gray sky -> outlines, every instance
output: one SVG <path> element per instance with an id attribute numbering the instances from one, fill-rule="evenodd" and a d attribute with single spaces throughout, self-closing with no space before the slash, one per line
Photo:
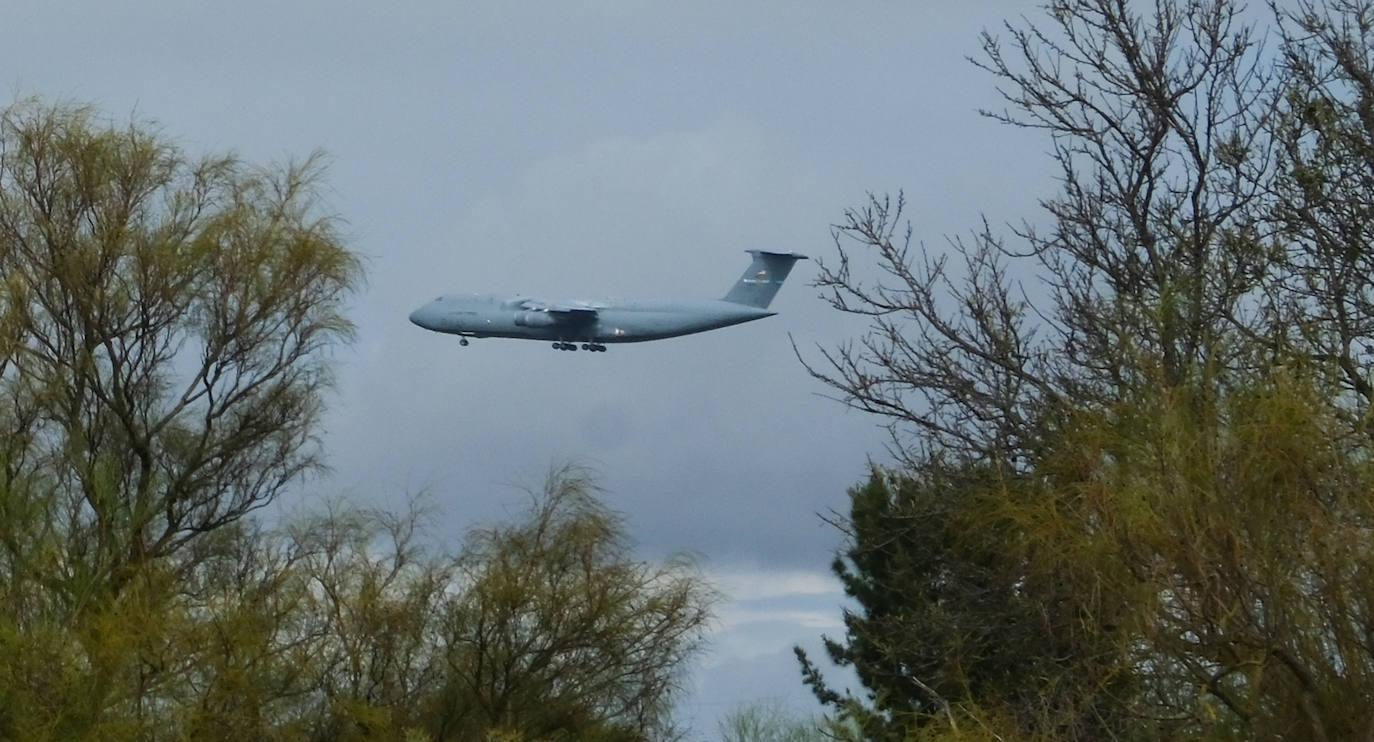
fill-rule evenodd
<path id="1" fill-rule="evenodd" d="M 1034 216 L 1035 196 L 1049 192 L 1042 140 L 977 117 L 975 108 L 999 105 L 992 80 L 963 59 L 977 51 L 979 30 L 997 27 L 1013 3 L 821 2 L 404 2 L 4 2 L 0 38 L 0 73 L 14 92 L 95 103 L 113 116 L 152 119 L 191 152 L 234 150 L 252 161 L 281 160 L 322 149 L 330 156 L 328 207 L 344 218 L 352 247 L 367 257 L 370 283 L 356 303 L 357 345 L 340 353 L 341 370 L 326 441 L 335 476 L 307 487 L 301 498 L 341 492 L 358 501 L 392 506 L 423 489 L 442 510 L 434 532 L 454 544 L 467 528 L 523 507 L 520 485 L 536 485 L 551 465 L 572 459 L 592 466 L 647 557 L 691 550 L 732 595 L 685 712 L 705 737 L 734 702 L 766 699 L 806 707 L 790 647 L 839 630 L 840 592 L 826 571 L 839 537 L 816 513 L 845 508 L 845 489 L 863 478 L 868 457 L 885 458 L 879 421 L 828 401 L 792 355 L 789 334 L 804 348 L 858 336 L 863 324 L 837 315 L 815 296 L 815 263 L 800 263 L 772 306 L 779 316 L 702 335 L 588 353 L 556 353 L 544 343 L 479 339 L 468 347 L 408 324 L 409 310 L 443 292 L 515 292 L 551 298 L 720 297 L 748 263 L 744 248 L 792 250 L 823 258 L 834 256 L 828 227 L 869 192 L 905 190 L 918 234 L 932 252 L 945 249 L 944 234 L 966 234 L 986 212 L 995 225 Z"/>

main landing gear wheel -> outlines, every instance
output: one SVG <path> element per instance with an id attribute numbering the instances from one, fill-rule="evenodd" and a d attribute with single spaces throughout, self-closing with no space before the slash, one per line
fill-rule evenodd
<path id="1" fill-rule="evenodd" d="M 465 347 L 469 345 L 469 340 L 465 338 L 461 338 L 459 341 L 460 346 L 461 346 Z"/>

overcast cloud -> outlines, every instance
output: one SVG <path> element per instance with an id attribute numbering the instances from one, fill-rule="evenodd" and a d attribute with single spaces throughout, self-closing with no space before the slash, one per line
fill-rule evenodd
<path id="1" fill-rule="evenodd" d="M 845 508 L 845 489 L 863 478 L 869 458 L 885 459 L 880 422 L 828 401 L 793 356 L 789 335 L 804 349 L 857 336 L 863 326 L 830 310 L 809 286 L 815 263 L 800 263 L 774 303 L 778 317 L 696 336 L 588 353 L 556 353 L 543 343 L 477 339 L 468 347 L 407 324 L 409 310 L 443 292 L 516 292 L 553 298 L 719 297 L 744 269 L 748 247 L 832 256 L 829 226 L 870 191 L 905 189 L 918 234 L 932 251 L 976 225 L 983 211 L 997 224 L 1033 216 L 1034 194 L 1047 191 L 1037 139 L 977 117 L 975 108 L 999 105 L 991 79 L 964 60 L 1011 6 L 1003 3 L 793 2 L 349 2 L 8 2 L 0 24 L 0 72 L 16 93 L 96 103 L 115 118 L 150 118 L 192 152 L 234 150 L 251 160 L 280 160 L 322 149 L 330 155 L 328 206 L 343 217 L 352 246 L 367 257 L 370 283 L 357 302 L 358 343 L 344 352 L 326 442 L 335 475 L 304 488 L 293 504 L 340 491 L 361 502 L 396 506 L 421 489 L 442 509 L 434 532 L 453 544 L 467 528 L 523 507 L 520 485 L 537 485 L 550 466 L 570 460 L 591 465 L 646 556 L 693 551 L 731 596 L 686 711 L 705 737 L 735 702 L 767 699 L 809 709 L 789 647 L 840 632 L 840 592 L 826 570 L 839 538 L 816 514 Z"/>

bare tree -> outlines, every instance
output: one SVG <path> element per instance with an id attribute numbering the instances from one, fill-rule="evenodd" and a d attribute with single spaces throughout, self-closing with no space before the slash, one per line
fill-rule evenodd
<path id="1" fill-rule="evenodd" d="M 1049 5 L 1047 26 L 1006 24 L 1006 39 L 985 32 L 980 66 L 995 75 L 1007 107 L 983 113 L 1001 122 L 1046 131 L 1062 190 L 1042 203 L 1050 219 L 1044 231 L 1028 225 L 1013 231 L 1014 243 L 996 235 L 986 223 L 969 239 L 952 240 L 953 261 L 913 243 L 900 198 L 872 197 L 866 206 L 848 211 L 835 230 L 838 264 L 822 264 L 818 283 L 838 310 L 872 317 L 871 329 L 858 343 L 825 350 L 806 366 L 851 405 L 890 418 L 896 450 L 918 461 L 933 450 L 973 458 L 1029 458 L 1059 411 L 1079 402 L 1113 399 L 1123 387 L 1154 382 L 1174 383 L 1245 362 L 1228 339 L 1258 293 L 1268 178 L 1273 170 L 1274 74 L 1264 65 L 1261 43 L 1230 0 L 1155 3 L 1153 14 L 1141 15 L 1125 0 L 1067 0 Z M 1033 302 L 1039 283 L 1047 287 L 1048 301 Z M 878 281 L 863 281 L 870 263 L 878 267 Z"/>
<path id="2" fill-rule="evenodd" d="M 1282 118 L 1274 133 L 1280 166 L 1274 184 L 1274 218 L 1279 238 L 1276 259 L 1283 268 L 1267 283 L 1270 325 L 1264 329 L 1275 344 L 1318 361 L 1313 367 L 1331 370 L 1341 388 L 1352 423 L 1361 428 L 1374 394 L 1374 380 L 1367 371 L 1374 358 L 1374 236 L 1374 76 L 1374 6 L 1362 0 L 1301 1 L 1274 8 L 1282 38 Z"/>

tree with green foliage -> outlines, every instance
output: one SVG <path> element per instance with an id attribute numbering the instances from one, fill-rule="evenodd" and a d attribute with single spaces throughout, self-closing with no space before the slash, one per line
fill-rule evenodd
<path id="1" fill-rule="evenodd" d="M 43 730 L 61 736 L 122 737 L 156 709 L 157 687 L 167 675 L 152 655 L 176 656 L 168 607 L 197 558 L 199 540 L 242 519 L 320 465 L 317 437 L 332 347 L 352 333 L 342 307 L 360 279 L 359 261 L 343 244 L 317 196 L 318 158 L 280 167 L 255 168 L 230 157 L 192 158 L 144 123 L 113 125 L 87 107 L 25 100 L 0 110 L 0 409 L 0 634 L 17 651 L 5 653 L 3 734 Z"/>
<path id="2" fill-rule="evenodd" d="M 342 307 L 360 278 L 358 258 L 341 244 L 332 218 L 320 211 L 317 193 L 319 158 L 277 168 L 254 168 L 229 157 L 191 158 L 145 125 L 109 126 L 91 108 L 24 101 L 0 112 L 0 270 L 6 283 L 0 317 L 0 423 L 3 428 L 0 516 L 11 525 L 3 542 L 10 586 L 26 585 L 37 579 L 21 555 L 55 548 L 63 552 L 59 583 L 44 586 L 69 609 L 81 610 L 106 589 L 117 589 L 145 562 L 182 553 L 189 542 L 266 504 L 321 461 L 315 444 L 329 371 L 329 348 L 351 335 Z"/>
<path id="3" fill-rule="evenodd" d="M 1046 722 L 1073 729 L 1084 738 L 1106 738 L 1119 733 L 1120 698 L 1129 697 L 1132 687 L 1119 635 L 1083 623 L 1088 615 L 1105 627 L 1119 620 L 1118 594 L 1084 593 L 1076 574 L 1057 565 L 1039 572 L 1037 545 L 1027 537 L 1024 527 L 997 507 L 1003 498 L 1019 502 L 1028 481 L 1009 478 L 990 467 L 949 468 L 932 465 L 912 474 L 875 468 L 866 483 L 851 490 L 851 510 L 843 525 L 847 535 L 845 550 L 832 566 L 856 608 L 845 611 L 846 641 L 825 638 L 826 651 L 835 663 L 853 667 L 870 696 L 862 699 L 835 691 L 803 651 L 796 649 L 805 681 L 823 703 L 858 725 L 866 739 L 904 739 L 913 728 L 929 723 L 959 725 L 956 719 L 974 704 L 986 704 L 1029 729 Z"/>
<path id="4" fill-rule="evenodd" d="M 622 520 L 599 503 L 593 481 L 583 472 L 563 468 L 553 473 L 522 518 L 473 531 L 459 555 L 446 555 L 427 546 L 425 509 L 413 508 L 404 515 L 337 505 L 271 530 L 245 518 L 193 542 L 194 564 L 176 575 L 143 569 L 112 608 L 72 624 L 1 634 L 0 727 L 8 738 L 351 740 L 654 740 L 674 737 L 673 703 L 689 659 L 699 650 L 716 594 L 688 559 L 642 562 L 630 556 Z"/>
<path id="5" fill-rule="evenodd" d="M 352 335 L 343 307 L 360 280 L 360 267 L 318 199 L 320 160 L 260 168 L 226 156 L 192 158 L 144 123 L 110 124 L 91 108 L 27 100 L 0 110 L 0 600 L 0 739 L 245 739 L 278 740 L 657 739 L 672 735 L 672 705 L 685 662 L 698 650 L 715 595 L 688 559 L 634 560 L 622 519 L 601 504 L 592 477 L 572 467 L 553 471 L 525 519 L 474 531 L 456 556 L 431 549 L 420 508 L 397 514 L 339 506 L 268 528 L 254 514 L 322 465 L 318 438 L 333 349 Z"/>
<path id="6" fill-rule="evenodd" d="M 836 309 L 871 317 L 871 330 L 855 343 L 821 351 L 807 367 L 851 405 L 887 419 L 901 466 L 853 489 L 838 572 L 854 602 L 843 639 L 827 643 L 832 659 L 855 668 L 868 693 L 862 698 L 836 693 L 803 654 L 803 675 L 821 700 L 880 740 L 914 735 L 1035 739 L 1345 737 L 1374 727 L 1354 698 L 1369 697 L 1374 658 L 1352 637 L 1367 636 L 1369 418 L 1374 335 L 1370 318 L 1374 128 L 1374 5 L 1364 0 L 1301 1 L 1268 8 L 1269 32 L 1245 24 L 1246 10 L 1233 0 L 1162 1 L 1147 7 L 1113 0 L 1055 0 L 1043 18 L 984 35 L 980 65 L 997 78 L 1006 106 L 985 115 L 1046 133 L 1061 191 L 1044 201 L 1047 225 L 1015 228 L 1007 239 L 986 228 L 950 245 L 956 262 L 918 252 L 900 200 L 874 197 L 836 228 L 839 263 L 823 266 L 819 280 Z M 884 278 L 866 279 L 870 260 Z"/>
<path id="7" fill-rule="evenodd" d="M 521 740 L 651 740 L 673 736 L 672 707 L 688 660 L 700 649 L 716 594 L 688 559 L 674 558 L 658 564 L 633 559 L 622 520 L 600 503 L 593 480 L 582 470 L 566 467 L 553 471 L 523 516 L 511 522 L 473 530 L 456 556 L 429 553 L 423 546 L 418 509 L 402 518 L 380 512 L 340 509 L 295 525 L 280 546 L 265 546 L 262 552 L 290 569 L 276 579 L 304 587 L 274 593 L 300 599 L 285 618 L 266 622 L 294 674 L 276 675 L 286 666 L 252 642 L 245 647 L 268 675 L 297 685 L 266 698 L 284 712 L 275 725 L 276 734 L 295 729 L 313 739 L 400 739 L 408 736 L 438 741 L 497 737 Z M 281 560 L 294 553 L 294 566 Z"/>
<path id="8" fill-rule="evenodd" d="M 470 729 L 470 719 L 519 731 L 530 739 L 554 738 L 616 740 L 658 739 L 671 735 L 671 709 L 684 663 L 701 645 L 716 595 L 697 575 L 691 561 L 679 556 L 658 565 L 632 560 L 622 520 L 599 503 L 590 479 L 576 469 L 565 469 L 554 474 L 524 520 L 510 526 L 474 531 L 457 565 L 468 589 L 448 606 L 445 627 L 445 693 L 462 700 L 444 704 L 451 712 L 444 729 L 459 731 Z"/>

